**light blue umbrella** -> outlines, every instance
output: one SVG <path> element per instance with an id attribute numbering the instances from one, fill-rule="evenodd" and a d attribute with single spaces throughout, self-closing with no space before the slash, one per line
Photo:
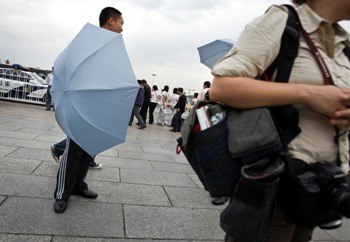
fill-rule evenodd
<path id="1" fill-rule="evenodd" d="M 214 41 L 197 48 L 199 53 L 200 58 L 200 62 L 205 65 L 211 69 L 212 69 L 213 65 L 223 58 L 226 53 L 234 46 L 234 42 L 232 40 L 228 39 L 219 39 Z"/>
<path id="2" fill-rule="evenodd" d="M 125 141 L 126 134 L 131 113 L 139 87 L 125 48 L 122 35 L 87 23 L 71 42 L 56 59 L 54 63 L 54 79 L 51 90 L 52 98 L 54 103 L 56 119 L 59 125 L 66 134 L 88 153 L 93 156 Z"/>

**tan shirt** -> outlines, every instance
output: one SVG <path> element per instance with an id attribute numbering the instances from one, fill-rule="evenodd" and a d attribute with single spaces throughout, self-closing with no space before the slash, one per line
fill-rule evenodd
<path id="1" fill-rule="evenodd" d="M 219 76 L 234 76 L 253 77 L 260 76 L 269 65 L 273 62 L 279 51 L 281 38 L 288 17 L 287 10 L 282 6 L 272 5 L 265 14 L 257 18 L 246 26 L 245 30 L 241 34 L 234 48 L 232 48 L 226 56 L 213 67 L 212 74 Z M 350 36 L 337 24 L 331 25 L 312 11 L 308 5 L 304 4 L 297 9 L 302 25 L 316 45 L 325 61 L 331 73 L 336 86 L 343 88 L 350 88 L 350 65 L 348 59 L 343 53 L 344 43 Z M 295 158 L 303 160 L 308 163 L 313 163 L 319 161 L 324 161 L 333 162 L 336 160 L 337 148 L 334 142 L 335 128 L 329 124 L 329 119 L 324 116 L 317 113 L 302 105 L 297 106 L 300 113 L 300 121 L 299 125 L 302 131 L 290 144 L 289 148 L 291 155 Z M 324 85 L 321 71 L 310 50 L 303 36 L 301 39 L 299 53 L 294 63 L 289 83 L 304 83 L 318 85 Z M 344 171 L 348 170 L 349 155 L 347 135 L 343 135 L 340 141 L 340 153 Z"/>

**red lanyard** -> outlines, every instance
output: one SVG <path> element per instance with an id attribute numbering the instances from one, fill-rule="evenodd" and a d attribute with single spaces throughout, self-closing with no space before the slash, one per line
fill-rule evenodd
<path id="1" fill-rule="evenodd" d="M 316 47 L 306 31 L 304 30 L 302 26 L 301 25 L 301 29 L 304 36 L 308 45 L 318 64 L 321 70 L 323 77 L 325 86 L 326 85 L 335 85 L 330 72 L 325 62 L 320 53 Z"/>
<path id="2" fill-rule="evenodd" d="M 300 26 L 300 27 L 308 45 L 318 64 L 321 70 L 325 85 L 335 85 L 333 79 L 329 70 L 325 62 L 320 53 L 316 47 L 306 31 L 305 31 L 301 25 Z M 336 126 L 335 128 L 336 134 L 334 140 L 337 146 L 337 155 L 336 162 L 338 166 L 341 166 L 339 143 L 340 136 L 341 136 L 347 133 L 348 132 L 344 132 L 340 133 L 338 128 Z"/>

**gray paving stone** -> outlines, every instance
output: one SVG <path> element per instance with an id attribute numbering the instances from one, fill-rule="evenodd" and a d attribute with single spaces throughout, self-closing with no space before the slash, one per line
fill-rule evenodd
<path id="1" fill-rule="evenodd" d="M 87 179 L 90 180 L 109 181 L 120 182 L 119 168 L 107 167 L 97 170 L 89 169 L 87 176 Z"/>
<path id="2" fill-rule="evenodd" d="M 68 242 L 66 241 L 73 242 L 188 242 L 188 240 L 167 240 L 139 239 L 102 239 L 83 237 L 85 238 L 77 237 L 65 237 L 57 236 L 51 241 L 56 242 Z M 202 242 L 207 242 L 205 241 L 199 241 Z M 193 242 L 195 241 L 190 241 Z"/>
<path id="3" fill-rule="evenodd" d="M 50 132 L 49 130 L 52 126 L 48 127 L 26 127 L 19 130 L 17 132 L 32 134 L 37 134 L 38 136 L 36 138 L 42 135 L 47 134 Z"/>
<path id="4" fill-rule="evenodd" d="M 102 152 L 98 155 L 106 156 L 119 157 L 119 150 L 114 149 L 110 149 L 108 150 L 107 150 L 103 152 Z"/>
<path id="5" fill-rule="evenodd" d="M 105 181 L 111 181 L 118 182 L 120 181 L 119 170 L 118 168 L 108 167 L 102 167 L 104 168 L 98 170 L 90 169 L 89 170 L 87 176 L 87 180 L 90 181 L 94 180 Z M 51 162 L 42 162 L 40 166 L 34 171 L 34 175 L 56 177 L 60 165 L 53 161 Z"/>
<path id="6" fill-rule="evenodd" d="M 148 205 L 153 206 L 172 206 L 164 190 L 159 186 L 141 185 L 110 182 L 104 182 L 90 181 L 88 183 L 90 188 L 95 191 L 99 194 L 98 198 L 98 202 L 118 203 L 123 204 Z"/>
<path id="7" fill-rule="evenodd" d="M 17 149 L 19 147 L 9 146 L 0 145 L 0 157 L 3 156 L 5 156 L 10 153 Z"/>
<path id="8" fill-rule="evenodd" d="M 1 137 L 0 135 L 0 145 L 9 146 L 19 147 L 34 148 L 42 149 L 45 147 L 47 147 L 48 151 L 51 144 L 47 144 L 47 142 L 38 141 L 32 140 L 26 140 L 18 138 Z"/>
<path id="9" fill-rule="evenodd" d="M 147 238 L 170 239 L 207 240 L 213 239 L 218 241 L 224 237 L 224 233 L 219 226 L 218 220 L 212 218 L 219 218 L 219 211 L 214 210 L 196 209 L 172 208 L 154 207 L 136 206 L 124 205 L 126 236 L 129 238 Z"/>
<path id="10" fill-rule="evenodd" d="M 137 144 L 139 144 L 142 148 L 146 147 L 155 148 L 159 148 L 159 149 L 163 148 L 161 144 L 160 143 L 146 142 L 137 142 Z"/>
<path id="11" fill-rule="evenodd" d="M 43 149 L 25 148 L 19 148 L 15 150 L 15 151 L 8 155 L 8 157 L 13 158 L 19 158 L 37 160 L 42 160 L 51 161 L 53 160 L 49 147 L 50 147 L 49 145 L 47 149 Z"/>
<path id="12" fill-rule="evenodd" d="M 185 164 L 189 164 L 189 163 L 186 158 L 183 154 L 184 153 L 180 153 L 180 155 L 173 156 L 173 157 L 177 164 L 178 163 Z"/>
<path id="13" fill-rule="evenodd" d="M 0 121 L 0 130 L 6 131 L 17 131 L 21 129 L 22 128 L 24 127 L 22 125 L 14 124 L 10 123 L 9 121 L 3 122 Z M 1 131 L 0 132 L 1 134 Z"/>
<path id="14" fill-rule="evenodd" d="M 313 240 L 311 241 L 323 241 L 321 242 L 328 241 L 332 241 L 336 240 L 335 238 L 330 235 L 324 230 L 322 230 L 318 228 L 316 228 L 314 233 L 313 234 L 312 238 Z"/>
<path id="15" fill-rule="evenodd" d="M 52 161 L 48 162 L 44 161 L 45 162 L 41 162 L 40 166 L 37 167 L 33 173 L 33 175 L 39 176 L 43 176 L 56 177 L 58 172 L 59 164 L 57 163 L 52 159 Z"/>
<path id="16" fill-rule="evenodd" d="M 4 130 L 0 130 L 0 137 L 11 138 L 16 138 L 28 140 L 32 140 L 37 137 L 38 137 L 38 134 L 25 133 L 21 132 L 9 131 Z"/>
<path id="17" fill-rule="evenodd" d="M 187 187 L 196 187 L 196 185 L 187 175 L 183 174 L 171 173 L 161 172 L 149 171 L 145 171 L 126 169 L 121 169 L 121 180 L 122 182 L 131 183 L 143 184 L 160 185 L 172 186 Z"/>
<path id="18" fill-rule="evenodd" d="M 143 150 L 141 145 L 137 143 L 125 143 L 121 144 L 115 147 L 115 149 L 122 150 L 138 151 L 142 152 Z"/>
<path id="19" fill-rule="evenodd" d="M 227 204 L 219 206 L 212 205 L 211 203 L 211 199 L 209 193 L 203 189 L 197 188 L 187 188 L 169 187 L 165 187 L 165 190 L 168 195 L 171 202 L 174 207 L 187 208 L 204 208 L 219 209 L 221 210 L 225 208 Z"/>
<path id="20" fill-rule="evenodd" d="M 200 180 L 196 174 L 189 174 L 189 176 L 194 183 L 200 188 L 204 188 L 204 187 Z"/>
<path id="21" fill-rule="evenodd" d="M 0 196 L 0 206 L 6 198 L 5 196 Z"/>
<path id="22" fill-rule="evenodd" d="M 120 158 L 105 156 L 99 155 L 95 158 L 95 162 L 103 164 L 103 166 L 108 167 L 126 168 L 130 169 L 149 170 L 153 170 L 153 168 L 150 163 L 150 162 L 145 160 L 133 159 Z"/>
<path id="23" fill-rule="evenodd" d="M 99 203 L 91 201 L 70 199 L 67 210 L 64 214 L 55 214 L 53 210 L 53 199 L 25 198 L 10 197 L 0 207 L 0 213 L 3 217 L 0 221 L 0 233 L 20 233 L 42 235 L 65 235 L 72 236 L 109 237 L 125 237 L 123 227 L 124 227 L 122 206 L 117 204 Z M 91 220 L 94 226 L 91 226 Z"/>
<path id="24" fill-rule="evenodd" d="M 149 153 L 163 154 L 167 155 L 171 155 L 175 154 L 175 146 L 173 150 L 165 149 L 161 148 L 149 147 L 143 147 L 144 152 Z"/>
<path id="25" fill-rule="evenodd" d="M 41 135 L 40 135 L 34 139 L 34 140 L 47 143 L 46 147 L 49 149 L 50 146 L 61 141 L 62 140 L 66 138 L 66 136 L 64 135 L 62 135 L 62 131 L 59 132 L 55 131 L 46 131 L 45 134 Z"/>
<path id="26" fill-rule="evenodd" d="M 159 171 L 170 172 L 188 174 L 194 174 L 194 172 L 191 166 L 187 164 L 179 164 L 175 163 L 161 162 L 151 161 L 151 163 L 155 171 Z"/>
<path id="27" fill-rule="evenodd" d="M 13 242 L 27 241 L 32 242 L 51 242 L 52 240 L 52 236 L 48 236 L 32 235 L 28 235 L 4 234 L 0 234 L 0 241 Z"/>
<path id="28" fill-rule="evenodd" d="M 154 161 L 155 161 L 174 162 L 176 161 L 171 157 L 172 156 L 162 154 L 158 154 L 140 152 L 121 150 L 119 153 L 119 157 L 121 158 L 138 159 Z"/>
<path id="29" fill-rule="evenodd" d="M 323 230 L 326 234 L 337 240 L 340 240 L 346 238 L 349 242 L 350 240 L 350 220 L 348 219 L 343 219 L 342 222 L 342 226 L 339 228 L 335 230 Z"/>
<path id="30" fill-rule="evenodd" d="M 33 172 L 39 165 L 42 162 L 37 160 L 32 160 L 17 158 L 0 157 L 0 172 L 5 173 L 12 173 L 29 174 Z"/>
<path id="31" fill-rule="evenodd" d="M 0 195 L 28 197 L 49 198 L 53 198 L 53 190 L 55 186 L 56 179 L 49 177 L 36 176 L 17 174 L 4 173 L 0 173 Z"/>

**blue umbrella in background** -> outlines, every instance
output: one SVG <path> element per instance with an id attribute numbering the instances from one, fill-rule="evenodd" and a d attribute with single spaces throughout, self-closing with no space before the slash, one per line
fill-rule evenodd
<path id="1" fill-rule="evenodd" d="M 199 53 L 200 58 L 200 62 L 205 65 L 211 69 L 212 69 L 213 65 L 217 62 L 222 58 L 223 58 L 226 53 L 234 46 L 234 42 L 232 40 L 228 39 L 219 39 L 202 46 L 197 48 Z"/>
<path id="2" fill-rule="evenodd" d="M 54 79 L 51 90 L 52 98 L 54 103 L 56 119 L 59 125 L 65 133 L 88 153 L 93 156 L 125 141 L 126 134 L 131 113 L 139 87 L 127 54 L 121 34 L 106 30 L 87 23 L 72 41 L 56 59 L 54 65 Z"/>

